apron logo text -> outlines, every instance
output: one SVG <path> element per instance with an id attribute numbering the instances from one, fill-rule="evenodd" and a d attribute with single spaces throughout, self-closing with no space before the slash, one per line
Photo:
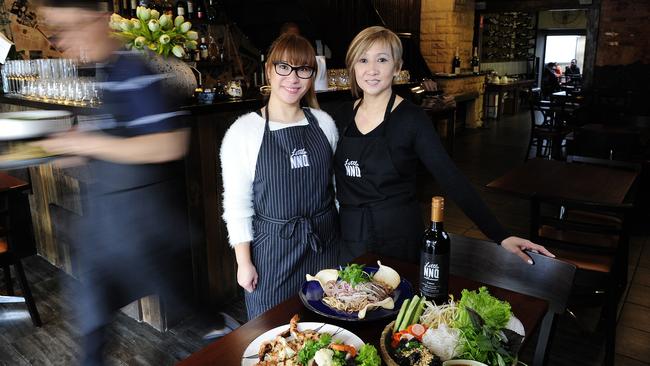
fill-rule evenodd
<path id="1" fill-rule="evenodd" d="M 302 148 L 304 149 L 294 149 L 291 154 L 290 159 L 291 165 L 291 169 L 296 169 L 310 166 L 308 156 L 306 149 Z"/>
<path id="2" fill-rule="evenodd" d="M 356 161 L 349 161 L 347 158 L 344 164 L 346 172 L 346 175 L 350 177 L 355 177 L 359 178 L 361 177 L 361 173 L 358 162 Z"/>

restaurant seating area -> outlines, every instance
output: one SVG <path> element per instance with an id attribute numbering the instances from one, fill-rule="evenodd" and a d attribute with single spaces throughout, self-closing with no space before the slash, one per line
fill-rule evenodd
<path id="1" fill-rule="evenodd" d="M 44 325 L 40 329 L 33 326 L 24 304 L 0 305 L 4 330 L 0 335 L 0 362 L 12 365 L 43 364 L 69 365 L 78 355 L 79 340 L 74 327 L 74 318 L 70 312 L 69 282 L 72 278 L 38 257 L 31 257 L 24 261 L 28 276 Z M 529 131 L 529 112 L 523 111 L 517 115 L 505 117 L 489 129 L 467 130 L 457 136 L 456 142 L 463 149 L 456 149 L 454 159 L 507 229 L 514 234 L 528 237 L 530 229 L 529 223 L 530 205 L 527 199 L 506 196 L 502 193 L 484 188 L 487 183 L 521 165 Z M 140 323 L 120 313 L 112 326 L 108 364 L 171 365 L 204 347 L 208 342 L 201 339 L 203 335 L 217 325 L 214 319 L 198 314 L 191 315 L 165 333 L 161 333 L 144 323 Z M 650 249 L 648 233 L 635 228 L 630 232 L 627 285 L 621 295 L 617 328 L 616 365 L 645 365 L 650 359 Z M 549 297 L 550 308 L 558 314 L 550 333 L 547 365 L 600 365 L 604 359 L 605 324 L 600 324 L 601 303 L 578 301 L 573 296 L 569 300 L 567 313 L 553 305 L 561 302 Z M 445 226 L 449 233 L 482 239 L 486 239 L 476 227 L 451 201 L 446 208 Z M 538 336 L 534 334 L 520 354 L 522 361 L 532 365 Z M 227 309 L 210 309 L 214 312 L 224 310 L 240 320 L 244 320 L 243 300 L 229 305 Z M 567 209 L 569 216 L 580 211 L 580 207 Z M 436 191 L 436 186 L 422 189 Z M 540 298 L 547 298 L 543 293 L 537 293 Z M 4 282 L 0 281 L 0 289 L 4 289 Z M 505 288 L 509 287 L 502 283 L 496 285 Z M 465 252 L 472 249 L 461 247 Z"/>

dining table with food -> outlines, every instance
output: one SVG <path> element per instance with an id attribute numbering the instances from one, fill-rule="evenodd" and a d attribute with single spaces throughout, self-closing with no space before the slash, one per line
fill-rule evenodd
<path id="1" fill-rule="evenodd" d="M 299 293 L 179 362 L 179 366 L 214 365 L 297 365 L 314 366 L 337 365 L 361 365 L 365 366 L 394 365 L 515 365 L 518 361 L 518 351 L 526 341 L 526 337 L 534 332 L 547 311 L 548 303 L 544 300 L 450 274 L 449 279 L 449 301 L 437 304 L 421 296 L 418 290 L 419 268 L 416 264 L 368 253 L 339 268 L 326 268 L 315 274 L 306 274 L 304 283 Z"/>

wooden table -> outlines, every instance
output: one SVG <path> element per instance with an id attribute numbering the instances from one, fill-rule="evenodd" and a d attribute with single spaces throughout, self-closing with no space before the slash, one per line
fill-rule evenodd
<path id="1" fill-rule="evenodd" d="M 519 112 L 519 92 L 523 89 L 531 87 L 536 82 L 533 80 L 518 80 L 506 83 L 494 83 L 488 82 L 486 85 L 483 105 L 484 116 L 487 121 L 488 116 L 489 98 L 489 93 L 495 93 L 498 95 L 498 99 L 496 119 L 499 120 L 503 112 L 504 105 L 503 100 L 505 92 L 514 92 L 514 113 Z"/>
<path id="2" fill-rule="evenodd" d="M 508 172 L 504 175 L 487 184 L 487 187 L 494 190 L 512 194 L 526 198 L 530 198 L 536 194 L 561 198 L 607 204 L 618 204 L 623 203 L 639 172 L 616 169 L 605 167 L 581 164 L 573 164 L 561 161 L 538 159 L 532 159 Z"/>
<path id="3" fill-rule="evenodd" d="M 288 323 L 293 314 L 299 314 L 302 321 L 326 322 L 340 326 L 356 334 L 363 340 L 376 346 L 378 350 L 381 333 L 385 326 L 393 320 L 392 318 L 370 322 L 351 322 L 337 321 L 323 317 L 311 312 L 302 304 L 297 295 L 291 298 L 266 312 L 259 317 L 245 324 L 231 333 L 200 350 L 177 364 L 181 366 L 214 365 L 240 365 L 242 356 L 245 349 L 256 337 L 268 330 Z M 547 302 L 533 297 L 498 288 L 487 286 L 491 294 L 510 303 L 514 314 L 522 321 L 527 334 L 533 334 L 547 310 L 548 306 Z M 394 268 L 417 289 L 418 283 L 418 274 L 419 266 L 388 258 L 382 258 L 382 264 L 388 265 Z M 469 280 L 451 275 L 450 280 L 450 291 L 458 298 L 462 289 L 476 289 L 482 284 Z M 369 254 L 358 258 L 355 262 L 365 264 L 376 263 L 377 256 Z"/>

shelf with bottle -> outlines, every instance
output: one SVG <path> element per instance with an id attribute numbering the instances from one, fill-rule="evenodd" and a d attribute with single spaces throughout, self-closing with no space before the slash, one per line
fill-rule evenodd
<path id="1" fill-rule="evenodd" d="M 219 5 L 216 0 L 120 0 L 115 3 L 118 8 L 114 8 L 114 12 L 119 14 L 124 17 L 136 17 L 136 7 L 143 6 L 152 9 L 156 9 L 161 14 L 169 14 L 175 16 L 181 15 L 187 20 L 197 25 L 202 24 L 216 24 L 219 19 L 220 10 Z"/>
<path id="2" fill-rule="evenodd" d="M 535 14 L 523 12 L 510 12 L 504 13 L 483 14 L 485 21 L 482 36 L 481 59 L 488 62 L 524 60 L 528 57 L 533 56 L 535 51 L 536 37 Z"/>

